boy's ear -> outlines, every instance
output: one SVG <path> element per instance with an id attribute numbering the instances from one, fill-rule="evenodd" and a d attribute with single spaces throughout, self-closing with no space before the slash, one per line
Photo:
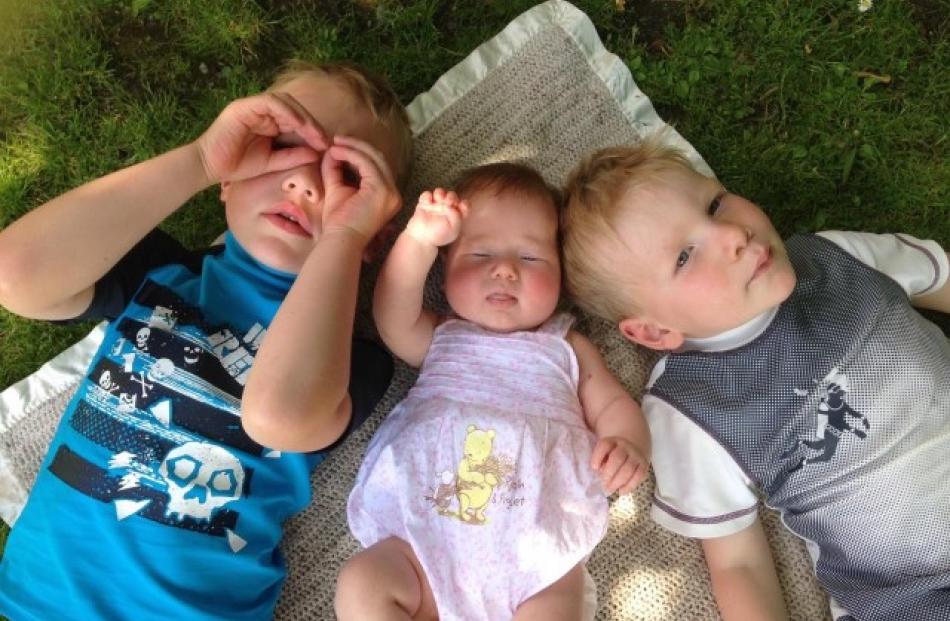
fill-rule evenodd
<path id="1" fill-rule="evenodd" d="M 220 199 L 222 203 L 227 201 L 228 192 L 231 182 L 229 181 L 222 181 L 220 185 Z"/>
<path id="2" fill-rule="evenodd" d="M 633 342 L 654 350 L 663 351 L 675 350 L 682 345 L 684 338 L 683 334 L 677 330 L 666 327 L 646 317 L 630 317 L 621 320 L 617 326 L 624 337 Z"/>

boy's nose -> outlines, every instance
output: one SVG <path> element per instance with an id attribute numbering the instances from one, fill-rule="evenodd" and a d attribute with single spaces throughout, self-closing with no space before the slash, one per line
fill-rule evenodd
<path id="1" fill-rule="evenodd" d="M 726 222 L 718 222 L 720 238 L 727 253 L 730 257 L 737 258 L 747 246 L 752 236 L 751 230 L 749 228 L 739 224 Z"/>
<path id="2" fill-rule="evenodd" d="M 497 261 L 492 267 L 492 278 L 510 280 L 514 281 L 518 279 L 518 275 L 517 270 L 512 261 L 505 259 Z"/>
<path id="3" fill-rule="evenodd" d="M 323 188 L 318 164 L 298 167 L 291 172 L 282 182 L 282 190 L 298 200 L 306 203 L 315 204 L 322 198 Z"/>

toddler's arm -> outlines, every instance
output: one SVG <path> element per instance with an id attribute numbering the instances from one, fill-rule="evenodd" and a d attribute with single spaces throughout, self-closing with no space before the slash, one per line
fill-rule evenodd
<path id="1" fill-rule="evenodd" d="M 69 319 L 82 313 L 92 301 L 95 283 L 146 234 L 198 192 L 216 182 L 248 177 L 317 160 L 316 148 L 325 148 L 322 132 L 306 111 L 290 97 L 269 93 L 231 102 L 198 140 L 154 158 L 96 179 L 47 202 L 0 232 L 0 304 L 16 314 L 39 319 Z M 270 139 L 280 133 L 293 131 L 298 133 L 311 145 L 271 152 Z"/>
<path id="2" fill-rule="evenodd" d="M 914 306 L 930 309 L 950 314 L 950 278 L 948 278 L 941 288 L 931 293 L 914 296 L 910 300 Z M 947 263 L 950 264 L 950 253 L 945 253 L 947 256 Z"/>
<path id="3" fill-rule="evenodd" d="M 732 535 L 702 540 L 702 545 L 710 575 L 714 596 L 724 621 L 775 621 L 787 619 L 787 615 L 770 549 L 760 521 L 756 520 L 752 525 Z"/>
<path id="4" fill-rule="evenodd" d="M 351 363 L 353 327 L 362 257 L 370 241 L 398 211 L 401 201 L 392 173 L 382 154 L 367 142 L 337 135 L 323 157 L 321 169 L 325 192 L 322 233 L 270 325 L 256 356 L 242 398 L 242 424 L 249 435 L 264 446 L 290 451 L 313 451 L 329 446 L 344 432 L 351 418 L 351 403 L 348 390 Z M 354 168 L 359 176 L 359 188 L 354 187 L 343 180 L 346 166 Z"/>
<path id="5" fill-rule="evenodd" d="M 607 492 L 629 493 L 643 480 L 648 472 L 651 449 L 649 429 L 639 406 L 609 370 L 598 350 L 587 338 L 572 330 L 568 337 L 578 359 L 580 380 L 578 392 L 588 425 L 599 438 L 592 455 L 591 466 L 598 473 Z"/>
<path id="6" fill-rule="evenodd" d="M 430 345 L 437 320 L 436 314 L 422 307 L 424 287 L 427 275 L 436 258 L 439 247 L 453 242 L 459 235 L 462 221 L 467 213 L 468 205 L 453 192 L 439 188 L 421 195 L 415 212 L 384 263 L 377 281 L 373 306 L 374 319 L 382 339 L 394 354 L 412 366 L 420 366 Z"/>

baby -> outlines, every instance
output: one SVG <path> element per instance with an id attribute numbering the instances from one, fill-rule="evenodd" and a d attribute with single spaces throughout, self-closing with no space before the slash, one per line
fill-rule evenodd
<path id="1" fill-rule="evenodd" d="M 654 368 L 642 406 L 659 449 L 653 465 L 658 484 L 651 514 L 660 525 L 702 541 L 715 595 L 725 619 L 779 619 L 785 616 L 771 555 L 756 514 L 759 497 L 782 512 L 784 524 L 809 543 L 819 580 L 833 596 L 832 609 L 839 620 L 849 613 L 861 621 L 950 619 L 950 522 L 945 518 L 950 499 L 950 346 L 941 331 L 914 310 L 912 305 L 950 312 L 947 253 L 937 243 L 900 235 L 834 232 L 781 238 L 761 208 L 694 170 L 684 156 L 653 139 L 636 147 L 614 147 L 590 155 L 572 175 L 564 224 L 565 269 L 570 290 L 583 308 L 615 323 L 628 340 L 667 353 Z"/>
<path id="2" fill-rule="evenodd" d="M 374 301 L 375 317 L 382 339 L 399 358 L 422 369 L 416 385 L 382 425 L 370 445 L 348 503 L 348 519 L 354 535 L 367 549 L 348 561 L 339 578 L 336 606 L 340 619 L 388 618 L 396 614 L 418 619 L 580 619 L 583 613 L 585 561 L 607 528 L 607 503 L 603 491 L 628 493 L 647 476 L 650 436 L 638 406 L 610 373 L 592 342 L 570 329 L 572 317 L 557 312 L 561 278 L 558 239 L 559 201 L 537 172 L 520 164 L 502 163 L 478 167 L 463 174 L 454 191 L 423 192 L 415 212 L 381 270 Z M 424 284 L 441 246 L 445 249 L 445 293 L 453 314 L 445 318 L 422 307 Z"/>

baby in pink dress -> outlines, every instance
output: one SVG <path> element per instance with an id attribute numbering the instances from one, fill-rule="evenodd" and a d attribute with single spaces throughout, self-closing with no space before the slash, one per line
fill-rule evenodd
<path id="1" fill-rule="evenodd" d="M 355 537 L 367 548 L 345 564 L 339 579 L 335 611 L 340 619 L 577 620 L 583 615 L 585 561 L 607 529 L 607 506 L 605 493 L 628 493 L 646 477 L 650 450 L 649 433 L 639 407 L 608 370 L 594 344 L 570 328 L 572 317 L 555 311 L 561 290 L 557 197 L 536 171 L 522 165 L 505 163 L 479 167 L 465 172 L 453 192 L 439 189 L 422 194 L 413 216 L 383 266 L 375 291 L 374 314 L 381 337 L 397 357 L 421 369 L 416 385 L 386 419 L 371 442 L 348 502 L 348 520 Z M 454 314 L 443 318 L 422 307 L 425 281 L 441 247 L 445 247 L 445 294 Z"/>

